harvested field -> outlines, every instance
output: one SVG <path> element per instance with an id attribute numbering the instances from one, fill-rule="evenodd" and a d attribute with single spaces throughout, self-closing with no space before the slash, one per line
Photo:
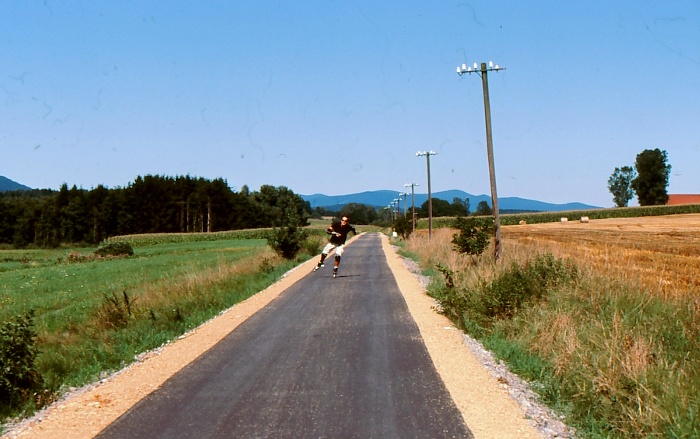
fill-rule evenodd
<path id="1" fill-rule="evenodd" d="M 502 231 L 504 246 L 517 245 L 531 246 L 561 257 L 570 257 L 580 264 L 607 276 L 638 284 L 651 293 L 670 298 L 700 291 L 700 214 L 684 214 L 664 216 L 592 220 L 587 223 L 576 221 L 503 227 Z"/>

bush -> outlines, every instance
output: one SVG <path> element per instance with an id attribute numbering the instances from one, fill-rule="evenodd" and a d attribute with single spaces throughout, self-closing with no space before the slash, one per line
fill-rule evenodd
<path id="1" fill-rule="evenodd" d="M 440 303 L 441 312 L 463 327 L 474 325 L 487 328 L 493 320 L 511 318 L 527 303 L 545 298 L 552 289 L 567 282 L 572 282 L 578 278 L 578 270 L 575 265 L 555 258 L 551 254 L 537 255 L 537 257 L 521 266 L 516 263 L 507 268 L 491 281 L 485 281 L 477 288 L 471 289 L 455 287 L 454 274 L 447 268 L 438 264 L 437 268 L 445 277 L 445 285 L 431 290 L 430 294 Z"/>
<path id="2" fill-rule="evenodd" d="M 527 302 L 545 297 L 550 289 L 565 282 L 576 278 L 578 272 L 576 267 L 554 258 L 551 254 L 537 256 L 533 261 L 529 261 L 522 267 L 515 263 L 491 282 L 482 284 L 481 295 L 483 302 L 482 310 L 487 318 L 510 318 Z"/>
<path id="3" fill-rule="evenodd" d="M 16 317 L 13 321 L 9 321 L 0 326 L 0 415 L 7 415 L 9 410 L 20 407 L 31 401 L 34 394 L 41 388 L 43 381 L 35 366 L 38 350 L 35 346 L 34 311 L 30 310 L 26 315 Z"/>
<path id="4" fill-rule="evenodd" d="M 112 242 L 102 245 L 93 253 L 101 257 L 110 256 L 132 256 L 134 252 L 133 248 L 129 242 L 124 241 Z"/>
<path id="5" fill-rule="evenodd" d="M 301 250 L 305 252 L 310 256 L 314 256 L 320 253 L 324 245 L 323 242 L 322 237 L 318 236 L 310 235 L 303 241 Z"/>
<path id="6" fill-rule="evenodd" d="M 478 256 L 485 250 L 495 229 L 492 218 L 467 217 L 469 218 L 458 217 L 455 222 L 455 227 L 460 231 L 459 234 L 454 234 L 452 242 L 456 251 Z"/>
<path id="7" fill-rule="evenodd" d="M 303 244 L 306 239 L 307 235 L 305 231 L 295 226 L 283 226 L 285 227 L 274 228 L 269 234 L 267 238 L 267 242 L 273 250 L 285 259 L 293 259 L 301 249 Z"/>
<path id="8" fill-rule="evenodd" d="M 412 221 L 408 216 L 404 215 L 405 216 L 400 216 L 393 222 L 393 226 L 398 235 L 402 237 L 404 240 L 408 239 L 410 235 L 413 231 L 413 225 Z"/>

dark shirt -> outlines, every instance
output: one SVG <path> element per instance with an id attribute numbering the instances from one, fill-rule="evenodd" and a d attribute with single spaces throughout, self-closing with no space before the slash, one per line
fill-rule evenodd
<path id="1" fill-rule="evenodd" d="M 346 241 L 348 233 L 352 231 L 356 235 L 357 233 L 355 229 L 351 224 L 347 223 L 343 225 L 340 223 L 334 223 L 327 229 L 327 233 L 331 235 L 330 240 L 331 243 L 337 245 L 343 245 Z"/>

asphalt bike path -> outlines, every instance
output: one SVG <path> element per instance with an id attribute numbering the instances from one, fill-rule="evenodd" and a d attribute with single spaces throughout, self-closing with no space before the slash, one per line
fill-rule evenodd
<path id="1" fill-rule="evenodd" d="M 468 438 L 472 435 L 438 375 L 386 261 L 379 234 L 363 234 L 346 247 L 337 278 L 332 275 L 333 256 L 329 257 L 324 268 L 311 272 L 242 324 L 216 345 L 180 371 L 101 432 L 99 438 L 444 438 Z"/>

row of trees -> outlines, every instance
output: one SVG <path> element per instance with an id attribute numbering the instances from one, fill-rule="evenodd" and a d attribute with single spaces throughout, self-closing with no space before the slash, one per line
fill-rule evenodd
<path id="1" fill-rule="evenodd" d="M 286 187 L 262 186 L 259 191 L 251 192 L 245 185 L 240 192 L 233 191 L 223 179 L 210 180 L 190 177 L 139 176 L 134 182 L 124 188 L 109 189 L 102 186 L 87 190 L 62 185 L 59 191 L 39 190 L 0 193 L 0 243 L 22 247 L 30 245 L 48 247 L 67 242 L 96 244 L 110 236 L 146 233 L 207 232 L 287 225 L 305 226 L 312 212 L 309 204 Z"/>
<path id="2" fill-rule="evenodd" d="M 138 177 L 128 187 L 109 189 L 101 185 L 89 190 L 63 184 L 58 191 L 40 190 L 0 192 L 0 244 L 22 247 L 32 246 L 53 247 L 65 243 L 97 244 L 111 236 L 150 233 L 214 232 L 228 230 L 269 227 L 299 227 L 307 225 L 309 217 L 334 216 L 349 216 L 354 224 L 369 224 L 390 225 L 393 216 L 385 209 L 378 210 L 371 206 L 355 203 L 346 204 L 339 213 L 318 207 L 312 210 L 310 204 L 288 188 L 264 185 L 257 191 L 252 191 L 245 185 L 237 192 L 231 189 L 224 179 L 209 180 L 187 176 L 172 177 L 147 175 Z M 470 212 L 469 199 L 454 198 L 452 203 L 439 199 L 433 199 L 433 216 L 468 216 Z M 491 215 L 491 210 L 487 202 L 481 202 L 474 213 L 478 215 Z M 416 218 L 428 217 L 428 201 L 416 207 Z"/>
<path id="3" fill-rule="evenodd" d="M 637 155 L 634 167 L 630 166 L 625 166 L 615 169 L 608 181 L 608 187 L 613 196 L 613 200 L 618 207 L 626 207 L 636 193 L 640 206 L 657 205 L 663 205 L 667 203 L 669 197 L 667 191 L 671 167 L 667 162 L 668 158 L 666 151 L 662 151 L 658 149 L 646 150 Z"/>

